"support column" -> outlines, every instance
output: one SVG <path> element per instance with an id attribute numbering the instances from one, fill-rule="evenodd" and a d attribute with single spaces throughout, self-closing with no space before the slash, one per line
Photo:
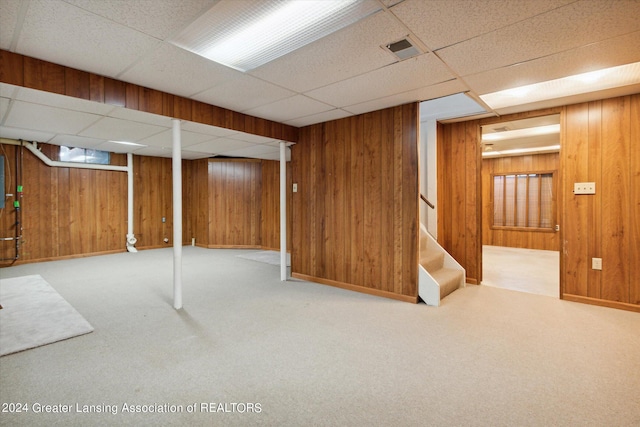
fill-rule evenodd
<path id="1" fill-rule="evenodd" d="M 287 231 L 286 227 L 287 223 L 286 216 L 286 145 L 284 141 L 280 141 L 280 246 L 281 258 L 280 262 L 281 266 L 281 281 L 287 281 Z"/>
<path id="2" fill-rule="evenodd" d="M 182 277 L 181 273 L 182 267 L 182 186 L 181 131 L 180 120 L 176 119 L 172 119 L 172 136 L 173 140 L 172 151 L 173 204 L 173 242 L 174 274 L 173 281 L 174 309 L 182 309 Z"/>

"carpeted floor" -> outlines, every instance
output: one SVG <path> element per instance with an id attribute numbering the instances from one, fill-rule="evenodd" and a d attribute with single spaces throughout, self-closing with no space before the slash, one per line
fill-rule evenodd
<path id="1" fill-rule="evenodd" d="M 560 293 L 559 288 L 560 262 L 559 251 L 552 251 L 528 249 L 483 245 L 483 277 L 482 284 L 484 285 L 559 298 Z"/>
<path id="2" fill-rule="evenodd" d="M 25 350 L 52 343 L 88 333 L 94 330 L 90 324 L 70 305 L 38 274 L 6 279 L 0 279 L 0 298 L 3 308 L 0 312 L 0 356 Z"/>
<path id="3" fill-rule="evenodd" d="M 172 309 L 172 253 L 164 249 L 18 266 L 0 270 L 3 278 L 39 273 L 96 328 L 91 334 L 0 358 L 0 401 L 27 404 L 30 412 L 6 412 L 0 418 L 1 425 L 22 426 L 160 425 L 229 426 L 267 425 L 278 426 L 636 426 L 640 424 L 640 314 L 568 302 L 553 298 L 483 286 L 469 286 L 450 295 L 439 308 L 399 302 L 302 281 L 280 282 L 279 267 L 238 257 L 239 251 L 185 247 L 183 263 L 184 310 Z M 70 405 L 70 413 L 42 412 L 67 409 L 61 405 Z"/>

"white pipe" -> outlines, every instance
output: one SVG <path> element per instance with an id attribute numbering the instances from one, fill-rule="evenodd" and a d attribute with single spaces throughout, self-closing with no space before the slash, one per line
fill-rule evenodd
<path id="1" fill-rule="evenodd" d="M 172 119 L 172 134 L 173 138 L 172 163 L 173 191 L 173 238 L 174 272 L 173 284 L 174 296 L 174 309 L 182 309 L 182 277 L 181 273 L 182 261 L 182 178 L 181 165 L 182 161 L 181 156 L 181 133 L 180 120 L 176 119 Z"/>
<path id="2" fill-rule="evenodd" d="M 280 141 L 280 249 L 281 255 L 280 259 L 281 271 L 281 281 L 287 281 L 287 231 L 286 227 L 287 223 L 286 218 L 286 145 L 284 141 Z"/>
<path id="3" fill-rule="evenodd" d="M 24 141 L 22 145 L 30 151 L 47 165 L 51 167 L 59 167 L 76 168 L 89 169 L 106 170 L 128 172 L 128 166 L 119 166 L 94 164 L 67 162 L 54 161 L 49 158 L 37 148 L 37 143 Z M 2 138 L 0 139 L 0 143 L 4 144 L 20 146 L 21 145 L 20 141 L 11 140 Z"/>

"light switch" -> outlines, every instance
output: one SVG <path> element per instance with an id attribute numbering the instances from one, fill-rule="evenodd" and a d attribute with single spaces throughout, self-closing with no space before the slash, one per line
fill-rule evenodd
<path id="1" fill-rule="evenodd" d="M 583 194 L 595 194 L 595 182 L 582 182 L 580 183 L 574 183 L 574 194 L 578 195 Z"/>
<path id="2" fill-rule="evenodd" d="M 293 183 L 293 190 L 291 190 L 295 193 L 297 192 L 298 188 L 297 183 Z"/>

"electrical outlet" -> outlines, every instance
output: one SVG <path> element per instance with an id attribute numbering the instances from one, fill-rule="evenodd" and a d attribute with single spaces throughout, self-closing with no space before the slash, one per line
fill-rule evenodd
<path id="1" fill-rule="evenodd" d="M 595 194 L 595 182 L 582 182 L 580 183 L 574 183 L 574 194 L 578 195 L 581 194 Z"/>
<path id="2" fill-rule="evenodd" d="M 602 258 L 592 258 L 592 269 L 595 270 L 602 270 Z"/>

